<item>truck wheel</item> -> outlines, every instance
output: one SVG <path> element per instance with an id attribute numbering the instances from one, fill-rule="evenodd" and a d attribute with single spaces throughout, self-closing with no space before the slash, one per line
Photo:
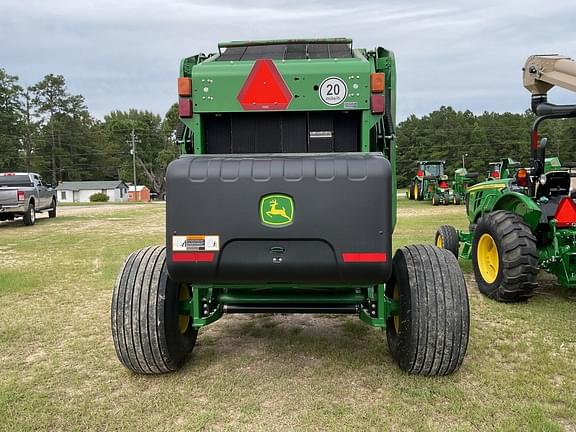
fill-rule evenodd
<path id="1" fill-rule="evenodd" d="M 54 218 L 56 217 L 57 209 L 57 204 L 55 199 L 52 200 L 51 210 L 48 211 L 48 214 L 49 218 Z"/>
<path id="2" fill-rule="evenodd" d="M 445 249 L 451 252 L 458 259 L 459 245 L 459 236 L 457 230 L 453 226 L 449 225 L 443 225 L 438 228 L 435 237 L 435 245 L 440 248 Z"/>
<path id="3" fill-rule="evenodd" d="M 456 259 L 449 251 L 429 245 L 411 245 L 398 250 L 394 256 L 392 277 L 386 287 L 386 296 L 400 300 L 400 314 L 388 318 L 386 333 L 391 354 L 401 369 L 410 373 L 422 375 L 447 375 L 457 370 L 461 365 L 467 349 L 469 333 L 469 302 L 464 277 Z"/>
<path id="4" fill-rule="evenodd" d="M 28 208 L 24 214 L 23 218 L 24 224 L 30 226 L 30 225 L 34 225 L 36 221 L 36 216 L 35 207 L 33 202 L 30 202 Z"/>
<path id="5" fill-rule="evenodd" d="M 538 264 L 538 255 L 535 238 L 530 229 L 518 215 L 502 210 L 489 213 L 480 218 L 474 230 L 474 235 L 472 245 L 472 255 L 473 265 L 476 281 L 481 292 L 488 297 L 501 302 L 516 302 L 525 300 L 532 297 L 537 286 Z"/>
<path id="6" fill-rule="evenodd" d="M 155 246 L 141 249 L 132 253 L 125 261 L 119 273 L 113 293 L 111 309 L 111 327 L 114 344 L 118 358 L 125 367 L 137 373 L 150 374 L 158 374 L 174 371 L 180 368 L 195 345 L 197 333 L 188 315 L 179 315 L 179 301 L 189 298 L 193 294 L 186 284 L 178 285 L 171 280 L 167 271 L 164 246 Z"/>

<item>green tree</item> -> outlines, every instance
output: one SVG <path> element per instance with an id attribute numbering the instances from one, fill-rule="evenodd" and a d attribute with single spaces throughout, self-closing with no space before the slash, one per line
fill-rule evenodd
<path id="1" fill-rule="evenodd" d="M 9 75 L 5 70 L 0 68 L 0 170 L 19 170 L 23 168 L 24 164 L 20 153 L 21 147 L 21 139 L 23 120 L 22 115 L 21 100 L 23 93 L 23 89 L 18 83 L 18 77 L 13 75 Z"/>
<path id="2" fill-rule="evenodd" d="M 105 137 L 105 150 L 109 156 L 108 161 L 109 165 L 118 167 L 121 178 L 127 181 L 132 181 L 132 158 L 131 154 L 132 140 L 132 130 L 134 133 L 136 149 L 137 182 L 146 184 L 154 191 L 162 195 L 165 191 L 165 173 L 168 163 L 178 156 L 178 151 L 175 139 L 175 124 L 171 108 L 163 121 L 160 116 L 150 112 L 133 109 L 126 112 L 115 111 L 105 116 L 102 126 Z"/>
<path id="3" fill-rule="evenodd" d="M 41 81 L 30 88 L 36 116 L 40 119 L 40 128 L 36 150 L 40 158 L 38 164 L 40 172 L 51 172 L 52 183 L 56 184 L 59 180 L 81 179 L 92 176 L 94 172 L 90 157 L 94 152 L 91 136 L 91 128 L 94 124 L 85 104 L 83 96 L 79 95 L 70 95 L 67 90 L 64 76 L 49 74 Z"/>

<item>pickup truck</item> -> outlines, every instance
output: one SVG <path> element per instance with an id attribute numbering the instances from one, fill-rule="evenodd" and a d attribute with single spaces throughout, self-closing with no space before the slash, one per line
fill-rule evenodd
<path id="1" fill-rule="evenodd" d="M 56 217 L 56 213 L 57 199 L 56 190 L 50 185 L 45 184 L 40 175 L 35 173 L 17 173 L 8 172 L 6 173 L 0 173 L 0 221 L 13 220 L 18 217 L 22 217 L 25 225 L 33 225 L 36 220 L 36 213 L 44 211 L 47 211 L 50 218 Z"/>

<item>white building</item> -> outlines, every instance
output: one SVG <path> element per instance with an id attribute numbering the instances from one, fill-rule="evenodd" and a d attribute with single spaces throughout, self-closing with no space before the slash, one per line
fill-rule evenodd
<path id="1" fill-rule="evenodd" d="M 78 182 L 62 182 L 57 188 L 57 198 L 59 202 L 90 202 L 90 196 L 96 193 L 105 193 L 109 198 L 109 202 L 124 202 L 128 200 L 128 187 L 123 181 L 80 181 Z"/>

